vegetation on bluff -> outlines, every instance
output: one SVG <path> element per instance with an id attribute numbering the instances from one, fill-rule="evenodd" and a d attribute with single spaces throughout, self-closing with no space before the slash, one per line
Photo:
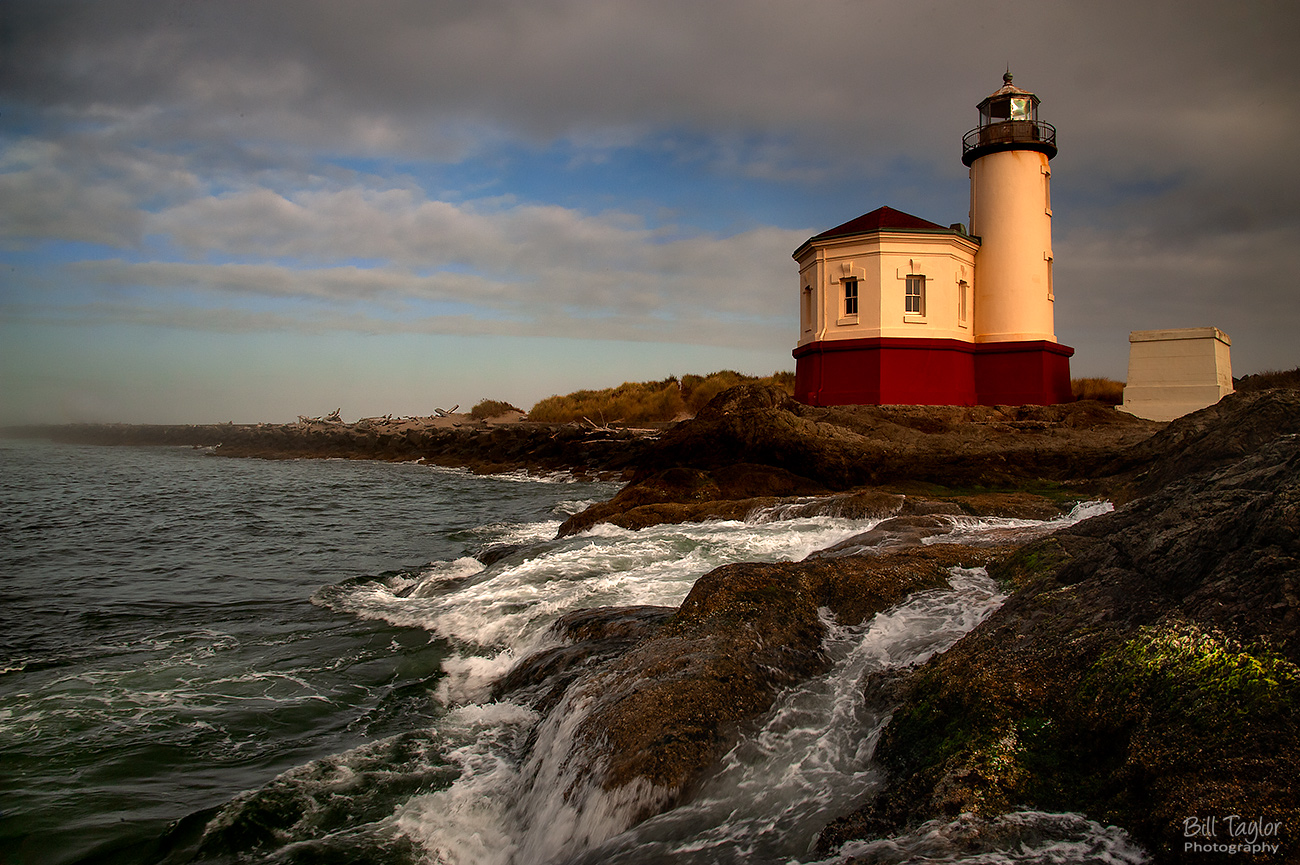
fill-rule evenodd
<path id="1" fill-rule="evenodd" d="M 508 402 L 491 399 L 483 399 L 472 408 L 469 414 L 472 420 L 485 420 L 513 413 L 524 414 L 523 410 Z"/>
<path id="2" fill-rule="evenodd" d="M 1123 401 L 1123 393 L 1125 382 L 1099 377 L 1077 378 L 1071 380 L 1071 391 L 1075 400 L 1093 400 L 1112 405 L 1120 405 Z"/>
<path id="3" fill-rule="evenodd" d="M 666 422 L 694 415 L 719 393 L 738 384 L 768 384 L 793 394 L 795 375 L 791 372 L 778 372 L 766 377 L 750 376 L 730 370 L 723 370 L 704 376 L 691 374 L 649 382 L 627 382 L 616 387 L 597 390 L 581 390 L 565 395 L 555 395 L 539 401 L 529 412 L 528 417 L 531 421 L 558 423 L 586 420 L 602 424 L 620 422 L 628 424 Z"/>

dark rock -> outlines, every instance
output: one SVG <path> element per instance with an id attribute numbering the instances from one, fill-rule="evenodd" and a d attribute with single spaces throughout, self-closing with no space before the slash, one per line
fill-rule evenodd
<path id="1" fill-rule="evenodd" d="M 913 591 L 945 585 L 952 565 L 984 565 L 1009 552 L 938 544 L 898 555 L 789 563 L 727 565 L 701 577 L 676 613 L 656 633 L 599 667 L 586 669 L 571 687 L 585 689 L 593 701 L 577 729 L 573 752 L 587 755 L 600 784 L 610 790 L 634 783 L 648 784 L 661 794 L 648 800 L 639 820 L 677 800 L 715 759 L 741 722 L 767 710 L 778 690 L 825 670 L 827 662 L 821 648 L 825 630 L 817 609 L 828 606 L 843 623 L 856 623 L 902 600 Z"/>
<path id="2" fill-rule="evenodd" d="M 595 640 L 616 640 L 625 642 L 630 645 L 652 635 L 677 612 L 676 608 L 661 606 L 638 605 L 621 607 L 606 607 L 573 611 L 561 617 L 551 626 L 551 631 L 563 638 L 577 642 Z"/>
<path id="3" fill-rule="evenodd" d="M 902 687 L 903 702 L 882 737 L 877 755 L 891 779 L 883 795 L 826 828 L 820 843 L 828 851 L 851 837 L 879 837 L 930 819 L 970 812 L 988 817 L 1014 807 L 1081 812 L 1101 822 L 1120 825 L 1165 861 L 1208 861 L 1183 850 L 1184 817 L 1243 815 L 1281 821 L 1279 862 L 1300 854 L 1300 786 L 1294 768 L 1300 756 L 1300 436 L 1268 434 L 1268 426 L 1216 430 L 1201 418 L 1169 436 L 1161 455 L 1207 468 L 1198 475 L 1163 481 L 1158 492 L 1025 547 L 990 572 L 1018 590 L 984 624 L 915 673 Z M 1222 407 L 1215 422 L 1233 428 L 1247 408 L 1283 431 L 1294 423 L 1291 395 Z M 1249 453 L 1232 461 L 1224 455 L 1237 448 Z M 1218 433 L 1237 443 L 1214 445 Z"/>
<path id="4" fill-rule="evenodd" d="M 927 512 L 1040 516 L 1057 505 L 1026 493 L 998 493 L 990 489 L 1022 487 L 1027 482 L 1050 485 L 1091 479 L 1102 464 L 1117 464 L 1122 453 L 1161 427 L 1092 403 L 1037 407 L 869 406 L 815 408 L 797 403 L 776 388 L 743 384 L 717 395 L 695 418 L 670 428 L 635 461 L 630 483 L 618 495 L 567 520 L 560 535 L 574 534 L 602 521 L 637 529 L 657 522 L 744 518 L 758 509 L 791 504 L 788 498 L 858 490 L 860 495 L 885 495 L 902 491 L 878 488 L 894 484 L 927 487 L 924 493 L 911 497 L 908 513 L 921 513 L 920 501 L 930 501 Z M 956 487 L 979 487 L 980 491 L 961 493 L 962 503 L 953 498 Z M 1082 485 L 1068 492 L 1076 501 L 1089 492 Z"/>
<path id="5" fill-rule="evenodd" d="M 1153 493 L 1171 481 L 1193 474 L 1233 463 L 1280 435 L 1300 433 L 1300 390 L 1266 390 L 1230 394 L 1214 405 L 1174 420 L 1162 430 L 1126 453 L 1120 463 L 1106 468 L 1115 473 L 1127 467 L 1134 475 L 1132 494 L 1143 495 Z"/>
<path id="6" fill-rule="evenodd" d="M 486 567 L 520 551 L 525 547 L 521 544 L 498 544 L 481 549 L 472 556 Z"/>
<path id="7" fill-rule="evenodd" d="M 492 700 L 499 700 L 507 697 L 545 713 L 553 708 L 569 685 L 584 671 L 617 657 L 634 645 L 660 629 L 676 612 L 675 608 L 654 606 L 632 606 L 597 608 L 577 611 L 564 615 L 551 625 L 551 632 L 569 644 L 534 653 L 518 663 L 492 687 Z"/>
<path id="8" fill-rule="evenodd" d="M 594 505 L 565 521 L 558 532 L 561 537 L 578 533 L 597 523 L 608 522 L 627 528 L 639 528 L 665 522 L 696 522 L 708 519 L 742 519 L 754 509 L 774 505 L 778 497 L 815 495 L 827 492 L 826 488 L 806 478 L 800 477 L 780 467 L 739 463 L 710 471 L 682 466 L 677 466 L 654 472 L 625 487 L 610 500 Z"/>

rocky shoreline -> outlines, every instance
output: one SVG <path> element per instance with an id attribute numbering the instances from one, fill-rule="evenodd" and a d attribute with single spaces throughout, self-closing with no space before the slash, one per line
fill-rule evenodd
<path id="1" fill-rule="evenodd" d="M 1291 390 L 1241 394 L 1159 429 L 1117 415 L 1089 424 L 1090 406 L 1025 409 L 1022 421 L 972 416 L 946 427 L 932 410 L 827 412 L 792 404 L 776 391 L 738 388 L 653 443 L 618 495 L 570 519 L 561 534 L 606 521 L 633 528 L 658 522 L 742 516 L 761 505 L 889 518 L 869 532 L 796 563 L 730 565 L 702 576 L 682 606 L 598 655 L 583 655 L 588 638 L 568 634 L 568 659 L 585 658 L 549 701 L 563 713 L 565 695 L 597 693 L 575 734 L 593 774 L 610 794 L 636 795 L 644 818 L 686 797 L 737 726 L 767 710 L 777 690 L 821 671 L 819 607 L 856 622 L 923 588 L 943 584 L 948 565 L 985 565 L 1011 594 L 1004 606 L 952 648 L 900 677 L 865 683 L 867 701 L 896 707 L 877 750 L 888 779 L 877 796 L 822 830 L 818 849 L 830 856 L 855 839 L 883 838 L 964 814 L 979 821 L 1023 809 L 1073 812 L 1124 829 L 1160 862 L 1292 862 L 1300 852 L 1300 797 L 1294 769 L 1300 750 L 1300 396 Z M 1025 545 L 919 544 L 963 514 L 1045 513 L 1085 494 L 1111 496 L 1121 507 Z M 1229 825 L 1263 827 L 1251 837 L 1211 837 L 1203 827 Z M 534 657 L 515 668 L 526 683 L 529 665 L 557 662 Z M 952 427 L 981 425 L 979 442 Z"/>
<path id="2" fill-rule="evenodd" d="M 652 431 L 521 424 L 419 429 L 265 427 L 64 429 L 60 440 L 206 446 L 220 455 L 421 460 L 479 471 L 564 471 L 626 480 L 621 491 L 566 521 L 562 536 L 605 522 L 634 529 L 658 523 L 743 518 L 756 512 L 880 517 L 875 529 L 798 562 L 728 565 L 703 576 L 680 607 L 593 610 L 564 617 L 554 628 L 563 645 L 520 661 L 495 690 L 561 721 L 580 698 L 584 710 L 572 734 L 587 762 L 574 771 L 612 795 L 630 791 L 642 819 L 685 798 L 740 725 L 766 711 L 779 691 L 824 669 L 822 608 L 846 622 L 863 621 L 919 590 L 944 584 L 951 566 L 985 566 L 1010 595 L 1001 608 L 952 648 L 898 677 L 865 683 L 868 701 L 895 707 L 876 754 L 888 780 L 873 798 L 823 829 L 818 849 L 830 856 L 854 839 L 881 838 L 964 813 L 985 819 L 1023 808 L 1074 812 L 1126 830 L 1161 862 L 1285 862 L 1300 856 L 1300 637 L 1300 393 L 1284 390 L 1239 393 L 1168 425 L 1148 423 L 1093 402 L 1047 407 L 807 407 L 772 388 L 742 385 L 718 396 L 693 420 Z M 1116 502 L 1115 510 L 1030 542 L 922 544 L 974 514 L 1047 519 L 1096 496 Z M 1251 839 L 1187 833 L 1231 816 L 1270 830 Z M 1265 846 L 1231 854 L 1215 849 L 1249 840 Z"/>

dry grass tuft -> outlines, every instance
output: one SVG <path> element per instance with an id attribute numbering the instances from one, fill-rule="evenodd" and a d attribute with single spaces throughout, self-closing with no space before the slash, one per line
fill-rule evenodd
<path id="1" fill-rule="evenodd" d="M 1275 388 L 1300 390 L 1300 368 L 1282 371 L 1271 370 L 1244 376 L 1235 382 L 1235 389 L 1239 391 L 1255 391 Z"/>
<path id="2" fill-rule="evenodd" d="M 1071 380 L 1071 389 L 1075 400 L 1095 400 L 1112 405 L 1119 405 L 1123 403 L 1123 390 L 1126 383 L 1107 378 L 1079 378 Z"/>

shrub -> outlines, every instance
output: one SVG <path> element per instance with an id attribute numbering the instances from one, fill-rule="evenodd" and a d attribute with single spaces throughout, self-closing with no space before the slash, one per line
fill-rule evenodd
<path id="1" fill-rule="evenodd" d="M 1095 400 L 1112 405 L 1120 405 L 1123 401 L 1123 390 L 1126 383 L 1107 378 L 1080 378 L 1071 380 L 1071 389 L 1075 400 Z"/>
<path id="2" fill-rule="evenodd" d="M 1273 388 L 1300 390 L 1300 368 L 1283 371 L 1271 370 L 1244 376 L 1235 382 L 1235 389 L 1241 391 L 1255 391 Z"/>
<path id="3" fill-rule="evenodd" d="M 507 402 L 497 400 L 483 399 L 470 410 L 470 417 L 474 420 L 484 420 L 513 412 L 523 413 L 523 410 Z"/>

